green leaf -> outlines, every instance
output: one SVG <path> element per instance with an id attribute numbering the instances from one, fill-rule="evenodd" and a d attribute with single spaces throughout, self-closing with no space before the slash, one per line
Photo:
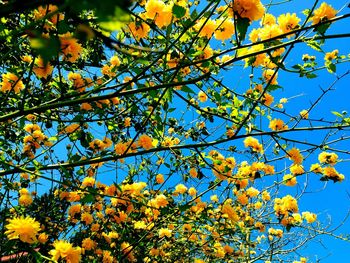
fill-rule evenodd
<path id="1" fill-rule="evenodd" d="M 187 86 L 182 86 L 181 89 L 181 91 L 187 92 L 188 93 L 195 94 L 195 93 L 192 89 Z"/>
<path id="2" fill-rule="evenodd" d="M 312 79 L 317 77 L 317 75 L 313 73 L 306 73 L 306 77 L 309 79 Z"/>
<path id="3" fill-rule="evenodd" d="M 283 89 L 283 87 L 279 85 L 274 85 L 270 84 L 267 88 L 267 91 L 273 91 L 279 89 Z"/>
<path id="4" fill-rule="evenodd" d="M 250 24 L 250 20 L 248 18 L 244 18 L 238 17 L 237 21 L 237 25 L 236 25 L 239 36 L 239 40 L 242 41 L 244 40 L 247 32 L 247 30 Z"/>
<path id="5" fill-rule="evenodd" d="M 328 72 L 331 73 L 335 73 L 336 71 L 336 65 L 332 63 L 327 63 L 326 66 Z"/>
<path id="6" fill-rule="evenodd" d="M 184 7 L 174 4 L 172 10 L 173 13 L 175 17 L 180 18 L 182 18 L 186 13 L 186 9 Z"/>
<path id="7" fill-rule="evenodd" d="M 331 113 L 338 117 L 343 118 L 343 115 L 341 113 L 334 111 L 331 112 Z"/>
<path id="8" fill-rule="evenodd" d="M 312 48 L 317 51 L 322 52 L 321 46 L 320 45 L 317 41 L 313 40 L 310 40 L 305 43 Z"/>
<path id="9" fill-rule="evenodd" d="M 83 203 L 81 204 L 90 203 L 94 202 L 95 198 L 93 194 L 92 195 L 91 193 L 86 195 L 81 199 L 81 203 Z"/>

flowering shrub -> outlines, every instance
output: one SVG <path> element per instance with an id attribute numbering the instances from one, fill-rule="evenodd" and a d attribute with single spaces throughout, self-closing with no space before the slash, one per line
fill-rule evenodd
<path id="1" fill-rule="evenodd" d="M 309 181 L 342 182 L 345 178 L 339 167 L 349 150 L 335 143 L 346 140 L 350 121 L 346 113 L 333 112 L 337 119 L 317 118 L 317 106 L 334 85 L 320 91 L 309 105 L 289 102 L 295 98 L 283 93 L 290 85 L 283 76 L 315 78 L 318 71 L 326 69 L 332 78 L 337 66 L 349 60 L 337 50 L 328 50 L 327 39 L 347 37 L 330 33 L 339 20 L 345 20 L 350 15 L 339 13 L 331 4 L 323 3 L 302 7 L 304 12 L 290 13 L 287 2 L 271 3 L 255 0 L 213 1 L 162 0 L 116 1 L 84 1 L 78 4 L 67 0 L 40 6 L 34 0 L 17 10 L 17 1 L 2 1 L 1 24 L 0 140 L 1 254 L 0 262 L 22 257 L 25 262 L 239 262 L 307 262 L 298 254 L 303 245 L 319 234 L 326 234 L 345 239 L 328 230 L 317 217 L 317 206 L 302 210 L 303 194 L 314 189 Z M 270 8 L 274 4 L 289 12 L 279 13 Z M 309 47 L 314 55 L 304 54 L 305 47 Z M 348 75 L 336 76 L 336 82 Z"/>

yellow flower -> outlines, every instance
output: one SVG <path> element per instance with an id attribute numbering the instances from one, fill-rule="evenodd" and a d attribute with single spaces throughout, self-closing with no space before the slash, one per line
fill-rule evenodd
<path id="1" fill-rule="evenodd" d="M 299 149 L 295 148 L 290 149 L 292 150 L 287 151 L 287 157 L 291 160 L 296 164 L 301 164 L 303 161 L 303 157 L 300 152 Z"/>
<path id="2" fill-rule="evenodd" d="M 81 253 L 81 248 L 79 247 L 73 247 L 72 244 L 64 240 L 57 240 L 53 243 L 54 249 L 49 252 L 52 256 L 52 260 L 58 261 L 61 258 L 66 260 L 66 262 L 73 263 L 77 263 L 80 261 Z"/>
<path id="3" fill-rule="evenodd" d="M 247 18 L 251 21 L 253 21 L 258 20 L 262 18 L 264 14 L 264 8 L 260 0 L 237 0 L 233 1 L 233 9 L 240 17 Z"/>
<path id="4" fill-rule="evenodd" d="M 143 148 L 147 150 L 151 149 L 152 147 L 153 149 L 153 145 L 152 143 L 153 141 L 151 137 L 147 135 L 144 134 L 140 136 L 138 141 L 138 145 Z"/>
<path id="5" fill-rule="evenodd" d="M 331 51 L 333 52 L 327 52 L 325 55 L 324 60 L 329 61 L 337 58 L 338 56 L 339 51 L 337 49 L 335 50 Z"/>
<path id="6" fill-rule="evenodd" d="M 162 184 L 164 182 L 164 178 L 162 174 L 157 174 L 156 177 L 156 181 L 158 184 Z"/>
<path id="7" fill-rule="evenodd" d="M 23 206 L 30 206 L 28 205 L 32 204 L 33 200 L 31 196 L 28 194 L 23 194 L 25 195 L 21 195 L 18 200 L 19 204 Z"/>
<path id="8" fill-rule="evenodd" d="M 178 184 L 175 188 L 175 189 L 174 193 L 177 194 L 183 194 L 187 191 L 187 187 L 186 186 L 182 184 Z"/>
<path id="9" fill-rule="evenodd" d="M 157 195 L 155 199 L 154 199 L 156 207 L 158 208 L 161 207 L 166 207 L 164 206 L 168 205 L 169 201 L 168 203 L 166 196 L 162 194 L 158 195 Z"/>
<path id="10" fill-rule="evenodd" d="M 312 223 L 317 219 L 317 215 L 313 213 L 311 213 L 307 211 L 302 213 L 302 218 L 304 218 L 307 222 L 308 223 Z"/>
<path id="11" fill-rule="evenodd" d="M 274 38 L 282 34 L 283 34 L 283 32 L 281 28 L 276 24 L 271 24 L 273 25 L 267 25 L 260 29 L 259 32 L 259 37 L 261 40 L 265 40 L 269 39 Z"/>
<path id="12" fill-rule="evenodd" d="M 302 119 L 308 119 L 309 118 L 309 114 L 307 110 L 303 110 L 301 111 L 300 111 L 299 115 L 300 115 Z"/>
<path id="13" fill-rule="evenodd" d="M 274 97 L 268 93 L 266 92 L 263 97 L 263 102 L 265 106 L 270 106 L 274 100 Z"/>
<path id="14" fill-rule="evenodd" d="M 270 69 L 265 69 L 267 70 L 263 71 L 263 78 L 264 78 L 266 83 L 268 82 L 273 85 L 277 85 L 278 84 L 277 79 L 278 74 L 277 73 L 276 74 L 274 70 Z"/>
<path id="15" fill-rule="evenodd" d="M 333 153 L 323 152 L 319 154 L 318 159 L 320 163 L 330 164 L 332 165 L 336 164 L 338 159 L 338 155 L 335 153 Z"/>
<path id="16" fill-rule="evenodd" d="M 38 237 L 38 241 L 43 244 L 47 242 L 48 240 L 48 235 L 45 233 L 41 233 Z"/>
<path id="17" fill-rule="evenodd" d="M 270 121 L 269 128 L 274 131 L 279 131 L 288 129 L 288 126 L 284 124 L 283 120 L 279 119 L 274 119 Z"/>
<path id="18" fill-rule="evenodd" d="M 320 165 L 316 163 L 317 164 L 312 164 L 310 168 L 310 172 L 311 171 L 315 173 L 323 173 L 323 169 Z"/>
<path id="19" fill-rule="evenodd" d="M 70 33 L 66 33 L 66 34 L 60 36 L 60 39 L 61 51 L 63 54 L 63 59 L 72 62 L 76 62 L 76 61 L 79 57 L 81 54 L 83 49 L 81 45 L 79 44 L 77 39 L 73 38 Z"/>
<path id="20" fill-rule="evenodd" d="M 328 20 L 333 18 L 336 16 L 337 12 L 333 7 L 324 2 L 323 2 L 319 8 L 314 11 L 314 15 L 312 18 L 313 24 L 316 24 L 324 20 Z"/>
<path id="21" fill-rule="evenodd" d="M 252 137 L 247 137 L 244 141 L 245 148 L 246 147 L 251 147 L 252 150 L 256 152 L 262 153 L 263 152 L 263 148 L 261 144 L 260 144 L 258 140 Z"/>
<path id="22" fill-rule="evenodd" d="M 93 187 L 95 183 L 95 179 L 92 177 L 85 177 L 83 180 L 82 184 L 82 188 L 89 187 Z"/>
<path id="23" fill-rule="evenodd" d="M 299 27 L 300 18 L 297 17 L 295 13 L 292 14 L 288 13 L 287 14 L 283 14 L 278 17 L 278 23 L 283 32 L 283 33 L 287 33 Z"/>
<path id="24" fill-rule="evenodd" d="M 172 233 L 172 230 L 171 230 L 167 228 L 163 228 L 159 229 L 158 233 L 160 238 L 167 236 L 165 237 L 171 237 Z"/>
<path id="25" fill-rule="evenodd" d="M 189 188 L 188 193 L 190 196 L 195 196 L 197 193 L 197 191 L 194 187 L 190 187 L 192 188 Z"/>
<path id="26" fill-rule="evenodd" d="M 45 64 L 43 59 L 41 58 L 43 57 L 40 57 L 36 58 L 34 62 L 35 62 L 33 67 L 33 71 L 36 75 L 39 78 L 43 78 L 45 79 L 52 74 L 53 70 L 53 66 L 48 62 Z"/>
<path id="27" fill-rule="evenodd" d="M 195 27 L 194 25 L 195 30 L 199 31 L 199 36 L 201 37 L 205 37 L 209 39 L 213 35 L 215 30 L 216 30 L 217 26 L 216 22 L 214 20 L 203 18 L 202 18 L 196 23 Z"/>
<path id="28" fill-rule="evenodd" d="M 81 216 L 81 221 L 85 223 L 86 225 L 90 225 L 93 221 L 93 217 L 90 213 L 86 212 L 84 212 Z"/>
<path id="29" fill-rule="evenodd" d="M 82 248 L 83 248 L 87 251 L 94 249 L 96 246 L 96 242 L 92 240 L 89 238 L 85 238 L 82 242 Z"/>
<path id="30" fill-rule="evenodd" d="M 138 23 L 136 22 L 132 22 L 128 24 L 128 28 L 134 38 L 138 40 L 141 38 L 145 38 L 147 37 L 150 30 L 150 26 L 147 24 L 143 22 Z"/>
<path id="31" fill-rule="evenodd" d="M 284 174 L 283 180 L 285 185 L 288 186 L 293 186 L 297 184 L 296 176 L 295 175 L 287 174 L 285 176 Z"/>
<path id="32" fill-rule="evenodd" d="M 207 101 L 208 97 L 203 91 L 199 91 L 198 96 L 199 101 L 203 103 Z"/>
<path id="33" fill-rule="evenodd" d="M 299 175 L 304 173 L 305 172 L 303 166 L 298 164 L 293 164 L 290 168 L 290 172 L 294 175 Z"/>
<path id="34" fill-rule="evenodd" d="M 263 16 L 261 23 L 263 26 L 267 25 L 271 25 L 276 24 L 276 19 L 274 15 L 267 13 Z"/>
<path id="35" fill-rule="evenodd" d="M 146 227 L 146 225 L 144 221 L 138 221 L 134 222 L 134 228 L 137 229 L 145 229 Z"/>
<path id="36" fill-rule="evenodd" d="M 16 93 L 18 93 L 22 90 L 24 89 L 24 85 L 22 81 L 14 74 L 10 72 L 7 73 L 3 74 L 2 75 L 2 81 L 0 84 L 0 91 L 4 93 L 12 90 Z"/>
<path id="37" fill-rule="evenodd" d="M 17 217 L 9 220 L 7 224 L 5 226 L 6 229 L 5 233 L 10 240 L 15 239 L 19 239 L 23 242 L 25 242 L 31 244 L 37 241 L 36 235 L 40 230 L 40 224 L 32 218 L 28 216 L 27 217 L 21 216 L 22 217 Z"/>
<path id="38" fill-rule="evenodd" d="M 255 189 L 257 188 L 251 187 L 246 190 L 246 194 L 251 198 L 255 197 L 260 193 L 259 190 Z"/>
<path id="39" fill-rule="evenodd" d="M 217 40 L 221 40 L 223 41 L 231 38 L 234 33 L 235 29 L 234 23 L 232 20 L 228 19 L 224 20 L 225 21 L 219 20 L 218 19 L 217 24 L 219 27 L 215 30 L 215 34 L 214 35 Z"/>
<path id="40" fill-rule="evenodd" d="M 168 26 L 171 23 L 172 19 L 172 6 L 170 5 L 165 5 L 164 1 L 156 0 L 148 0 L 145 6 L 145 10 L 146 10 L 145 16 L 150 19 L 154 20 L 155 24 L 160 28 Z"/>

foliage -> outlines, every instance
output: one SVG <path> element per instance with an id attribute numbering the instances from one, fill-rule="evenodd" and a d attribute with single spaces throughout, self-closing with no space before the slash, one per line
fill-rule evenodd
<path id="1" fill-rule="evenodd" d="M 262 3 L 258 0 L 212 1 L 162 0 L 132 1 L 82 1 L 77 4 L 71 0 L 61 1 L 31 1 L 23 5 L 18 1 L 1 1 L 0 42 L 1 56 L 0 109 L 1 255 L 1 261 L 19 258 L 25 262 L 202 262 L 306 262 L 306 258 L 299 256 L 299 250 L 316 236 L 326 234 L 345 240 L 319 221 L 313 206 L 308 211 L 298 208 L 304 193 L 314 190 L 313 181 L 341 183 L 346 177 L 336 168 L 350 152 L 333 144 L 346 140 L 350 122 L 346 112 L 340 113 L 331 109 L 334 119 L 313 117 L 322 98 L 326 97 L 340 80 L 349 74 L 336 75 L 337 65 L 347 62 L 348 58 L 337 50 L 326 52 L 328 40 L 349 37 L 349 34 L 331 34 L 332 27 L 349 17 L 328 4 L 317 1 L 305 7 L 304 16 L 294 13 L 273 11 L 275 5 L 282 9 L 291 1 Z M 312 80 L 327 71 L 337 80 L 327 88 L 322 89 L 310 105 L 289 105 L 287 97 L 278 100 L 290 86 L 286 78 L 302 77 Z M 307 47 L 311 55 L 304 52 Z"/>

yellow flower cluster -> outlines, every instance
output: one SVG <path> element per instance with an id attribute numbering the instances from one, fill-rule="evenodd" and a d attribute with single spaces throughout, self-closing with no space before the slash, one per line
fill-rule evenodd
<path id="1" fill-rule="evenodd" d="M 77 263 L 80 261 L 81 255 L 82 252 L 80 247 L 73 247 L 72 244 L 64 240 L 56 240 L 53 244 L 54 248 L 49 252 L 52 256 L 52 260 L 57 261 L 60 259 L 64 259 L 67 262 L 73 263 Z"/>
<path id="2" fill-rule="evenodd" d="M 2 75 L 2 82 L 0 82 L 0 91 L 4 93 L 8 92 L 13 91 L 16 93 L 18 93 L 22 90 L 23 90 L 25 86 L 18 76 L 10 72 L 7 73 L 3 74 Z"/>
<path id="3" fill-rule="evenodd" d="M 37 241 L 36 237 L 38 233 L 40 230 L 40 224 L 34 219 L 28 216 L 26 217 L 22 216 L 20 217 L 16 217 L 9 220 L 5 227 L 7 230 L 5 231 L 5 235 L 7 235 L 8 239 L 12 240 L 13 239 L 19 239 L 23 242 L 31 244 Z"/>
<path id="4" fill-rule="evenodd" d="M 243 18 L 247 18 L 251 21 L 259 20 L 263 17 L 265 10 L 260 0 L 237 0 L 233 1 L 233 11 Z"/>
<path id="5" fill-rule="evenodd" d="M 274 131 L 278 131 L 287 130 L 288 128 L 288 126 L 284 124 L 284 121 L 280 119 L 275 119 L 271 120 L 269 124 L 269 128 Z"/>
<path id="6" fill-rule="evenodd" d="M 314 14 L 312 18 L 313 24 L 316 24 L 322 21 L 331 19 L 335 17 L 337 13 L 337 11 L 331 6 L 324 2 L 323 2 L 319 8 L 314 11 Z"/>
<path id="7" fill-rule="evenodd" d="M 19 204 L 23 206 L 29 206 L 33 201 L 31 196 L 29 192 L 26 188 L 22 188 L 19 192 L 20 196 L 18 200 Z"/>
<path id="8" fill-rule="evenodd" d="M 250 147 L 254 152 L 263 153 L 263 147 L 259 142 L 258 140 L 252 137 L 247 137 L 244 141 L 244 146 L 246 147 Z"/>
<path id="9" fill-rule="evenodd" d="M 24 130 L 30 134 L 24 137 L 23 140 L 24 145 L 23 149 L 23 153 L 29 157 L 30 158 L 34 158 L 34 154 L 36 150 L 37 149 L 38 149 L 43 145 L 47 146 L 51 146 L 52 144 L 48 139 L 48 137 L 42 132 L 40 127 L 36 124 L 29 124 L 25 125 Z"/>

